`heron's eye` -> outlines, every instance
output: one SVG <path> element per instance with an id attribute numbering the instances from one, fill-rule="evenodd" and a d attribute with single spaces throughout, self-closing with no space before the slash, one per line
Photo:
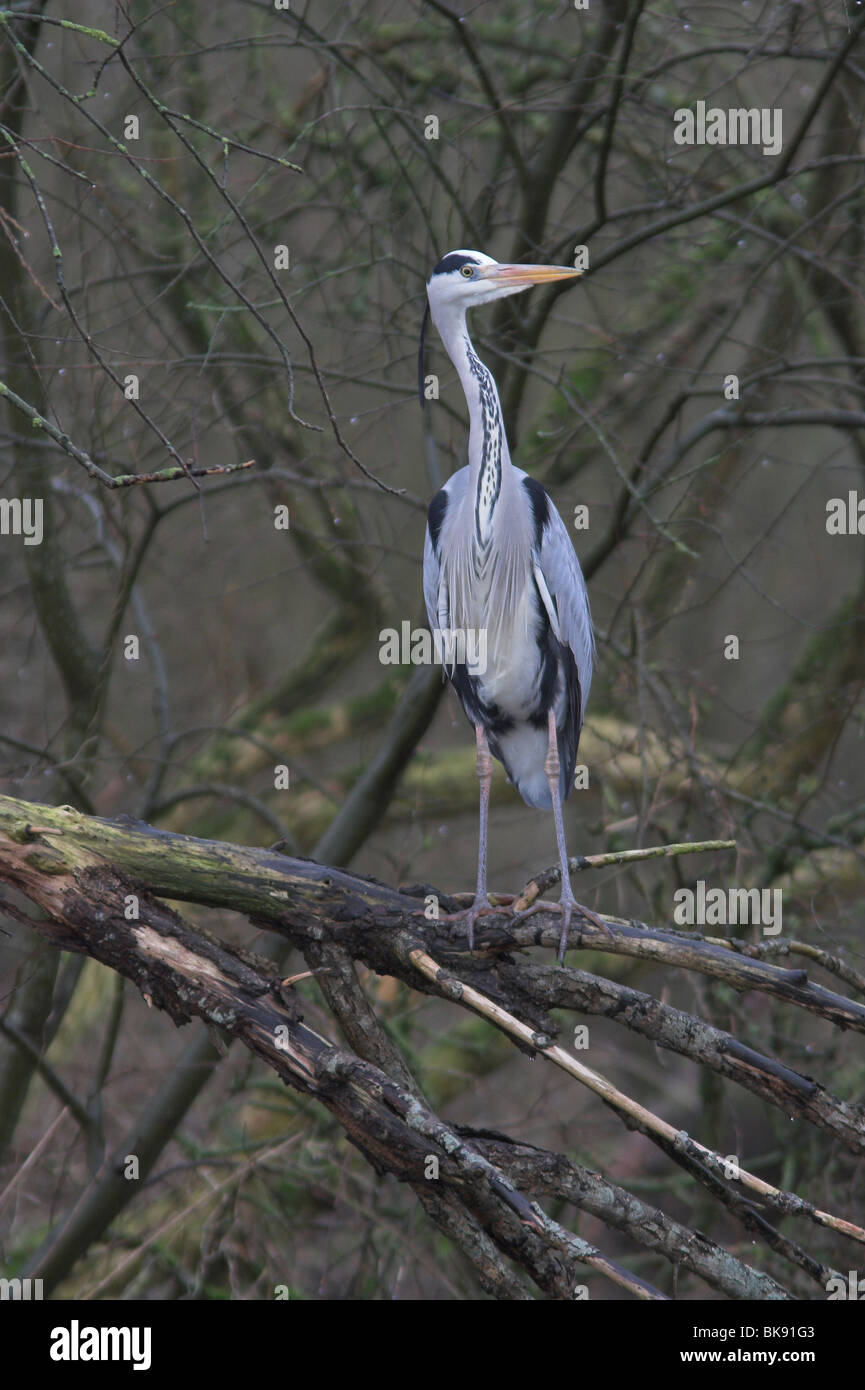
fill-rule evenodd
<path id="1" fill-rule="evenodd" d="M 461 273 L 464 278 L 472 278 L 473 274 L 473 266 L 466 264 L 461 267 Z"/>

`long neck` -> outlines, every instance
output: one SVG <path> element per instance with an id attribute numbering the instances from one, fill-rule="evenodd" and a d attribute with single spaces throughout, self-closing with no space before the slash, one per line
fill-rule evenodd
<path id="1" fill-rule="evenodd" d="M 512 469 L 499 397 L 493 375 L 476 355 L 468 333 L 464 311 L 442 316 L 436 324 L 446 349 L 459 375 L 469 409 L 470 425 L 468 454 L 475 537 L 482 546 L 488 544 L 492 533 L 494 514 L 503 489 L 512 484 Z"/>
<path id="2" fill-rule="evenodd" d="M 464 310 L 435 318 L 440 335 L 460 377 L 470 413 L 469 458 L 469 484 L 456 517 L 451 547 L 443 562 L 443 578 L 448 594 L 452 627 L 480 627 L 488 632 L 490 650 L 506 661 L 509 646 L 506 634 L 511 632 L 523 605 L 523 622 L 527 621 L 523 600 L 530 574 L 533 532 L 528 506 L 521 505 L 519 476 L 511 463 L 497 389 L 491 373 L 476 356 L 466 327 Z"/>

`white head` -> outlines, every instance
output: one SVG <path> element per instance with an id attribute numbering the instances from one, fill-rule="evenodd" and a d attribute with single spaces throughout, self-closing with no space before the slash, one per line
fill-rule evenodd
<path id="1" fill-rule="evenodd" d="M 474 250 L 459 249 L 446 254 L 432 272 L 427 287 L 431 315 L 438 328 L 455 314 L 462 315 L 470 308 L 521 292 L 535 284 L 576 277 L 582 273 L 572 267 L 499 263 L 489 256 Z"/>

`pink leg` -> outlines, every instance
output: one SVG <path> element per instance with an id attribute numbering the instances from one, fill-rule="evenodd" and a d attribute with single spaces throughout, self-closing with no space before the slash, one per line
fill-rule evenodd
<path id="1" fill-rule="evenodd" d="M 492 762 L 485 731 L 479 723 L 476 727 L 477 757 L 476 766 L 480 787 L 479 818 L 479 838 L 476 891 L 474 902 L 467 915 L 468 942 L 470 951 L 473 951 L 473 930 L 475 921 L 482 911 L 491 909 L 487 891 L 487 850 L 488 814 L 492 768 Z"/>
<path id="2" fill-rule="evenodd" d="M 564 830 L 560 784 L 560 762 L 558 753 L 555 711 L 551 709 L 548 715 L 548 750 L 545 762 L 545 771 L 551 793 L 558 850 L 560 862 L 562 889 L 560 904 L 563 916 L 562 931 L 558 956 L 559 964 L 563 962 L 567 943 L 569 927 L 573 908 L 576 904 L 570 882 L 570 876 Z"/>
<path id="3" fill-rule="evenodd" d="M 487 892 L 487 847 L 488 813 L 492 768 L 492 761 L 484 727 L 476 724 L 477 758 L 476 766 L 480 787 L 479 824 L 479 837 L 476 893 L 471 907 L 441 918 L 442 921 L 466 921 L 469 951 L 474 949 L 473 934 L 475 922 L 479 916 L 500 911 L 490 903 Z"/>
<path id="4" fill-rule="evenodd" d="M 559 905 L 563 918 L 558 958 L 559 964 L 563 964 L 567 945 L 570 922 L 574 907 L 578 908 L 579 912 L 605 931 L 612 940 L 612 933 L 603 921 L 592 912 L 577 903 L 572 890 L 564 830 L 560 781 L 560 762 L 558 752 L 555 712 L 551 709 L 548 716 L 548 750 L 545 762 L 545 771 L 551 793 L 561 873 L 562 891 Z"/>

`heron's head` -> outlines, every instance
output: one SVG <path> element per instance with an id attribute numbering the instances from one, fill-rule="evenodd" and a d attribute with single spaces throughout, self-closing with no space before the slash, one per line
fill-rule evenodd
<path id="1" fill-rule="evenodd" d="M 500 263 L 485 254 L 472 250 L 457 250 L 449 253 L 436 265 L 427 284 L 427 291 L 432 317 L 435 322 L 442 311 L 464 310 L 521 292 L 534 285 L 580 276 L 582 272 L 572 267 Z"/>
<path id="2" fill-rule="evenodd" d="M 428 304 L 422 322 L 418 358 L 418 391 L 421 408 L 424 404 L 424 353 L 425 331 L 430 316 L 446 343 L 450 334 L 465 323 L 465 312 L 470 308 L 521 292 L 533 285 L 577 277 L 583 272 L 572 267 L 500 263 L 478 251 L 461 249 L 453 251 L 444 256 L 434 268 L 427 284 Z"/>

